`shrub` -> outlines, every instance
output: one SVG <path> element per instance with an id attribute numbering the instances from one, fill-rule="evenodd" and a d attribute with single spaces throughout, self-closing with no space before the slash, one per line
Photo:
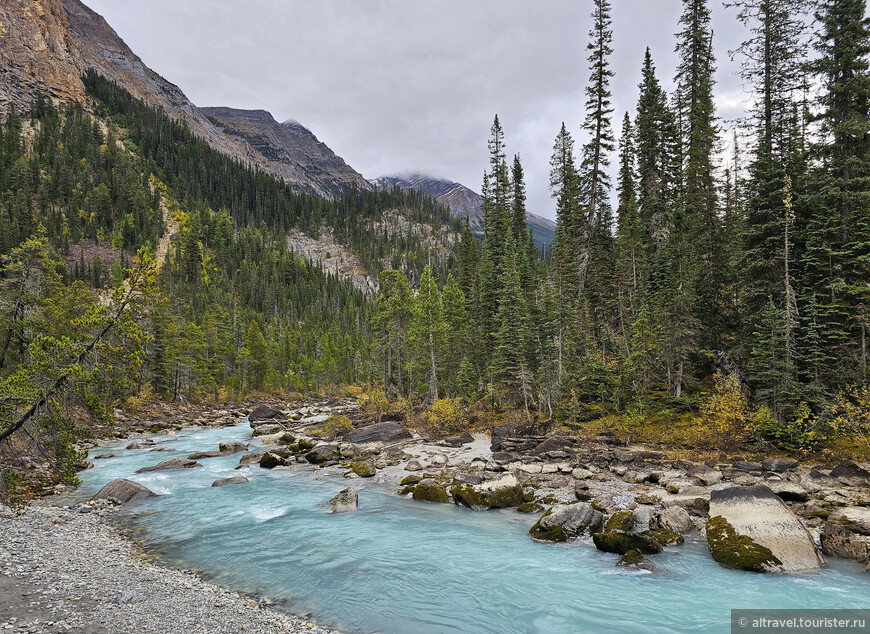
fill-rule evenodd
<path id="1" fill-rule="evenodd" d="M 750 428 L 749 424 L 753 413 L 746 396 L 741 389 L 739 383 L 735 377 L 716 373 L 715 378 L 715 385 L 712 392 L 708 393 L 703 400 L 700 409 L 700 414 L 706 432 L 710 434 L 709 438 L 701 440 L 706 444 L 718 448 L 728 445 L 735 441 L 746 439 Z"/>
<path id="2" fill-rule="evenodd" d="M 336 416 L 334 415 L 319 425 L 312 426 L 307 429 L 307 434 L 313 437 L 327 439 L 331 440 L 341 436 L 353 430 L 352 422 L 345 416 Z"/>
<path id="3" fill-rule="evenodd" d="M 458 434 L 467 429 L 467 417 L 460 399 L 456 398 L 452 399 L 447 398 L 434 401 L 421 415 L 421 422 L 427 435 L 434 438 Z"/>

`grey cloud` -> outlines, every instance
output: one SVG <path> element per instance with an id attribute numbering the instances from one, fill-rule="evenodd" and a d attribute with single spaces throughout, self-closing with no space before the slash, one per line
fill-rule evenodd
<path id="1" fill-rule="evenodd" d="M 590 1 L 448 0 L 244 0 L 84 0 L 107 19 L 145 63 L 182 88 L 197 105 L 269 109 L 278 120 L 298 119 L 367 178 L 415 170 L 455 180 L 477 190 L 487 163 L 486 141 L 493 115 L 498 113 L 506 130 L 508 154 L 521 153 L 527 174 L 530 211 L 550 218 L 555 214 L 547 188 L 551 144 L 563 119 L 577 138 L 583 114 Z M 671 88 L 675 59 L 674 37 L 681 8 L 680 0 L 614 0 L 614 129 L 618 136 L 623 113 L 635 105 L 643 50 L 649 44 L 665 87 Z M 733 11 L 713 2 L 718 67 L 717 80 L 723 119 L 739 116 L 746 97 L 726 50 L 735 48 L 744 35 Z"/>

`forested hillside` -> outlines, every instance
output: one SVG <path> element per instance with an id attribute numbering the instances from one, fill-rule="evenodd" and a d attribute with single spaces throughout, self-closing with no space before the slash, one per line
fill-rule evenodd
<path id="1" fill-rule="evenodd" d="M 684 0 L 676 43 L 675 91 L 668 95 L 649 50 L 644 57 L 635 110 L 617 118 L 610 100 L 612 32 L 608 0 L 595 0 L 589 47 L 586 115 L 578 145 L 564 124 L 555 139 L 549 183 L 558 217 L 553 249 L 542 255 L 527 229 L 524 170 L 519 158 L 507 159 L 505 130 L 496 116 L 488 143 L 490 162 L 483 184 L 484 238 L 480 241 L 434 200 L 413 191 L 345 191 L 337 201 L 297 193 L 277 178 L 217 152 L 185 126 L 90 70 L 83 79 L 88 101 L 55 106 L 40 98 L 29 113 L 11 112 L 0 133 L 0 413 L 7 435 L 37 413 L 63 464 L 83 417 L 103 417 L 130 399 L 226 399 L 261 391 L 313 391 L 367 382 L 370 394 L 384 394 L 440 431 L 465 429 L 472 412 L 592 433 L 602 431 L 705 450 L 773 446 L 795 452 L 864 446 L 870 417 L 867 369 L 870 280 L 870 35 L 865 0 L 825 0 L 811 21 L 804 0 L 737 1 L 737 13 L 752 35 L 741 49 L 744 79 L 754 98 L 750 115 L 736 130 L 725 130 L 715 111 L 713 36 L 707 0 Z M 292 232 L 318 236 L 325 230 L 380 282 L 376 299 L 295 254 L 287 243 Z M 618 182 L 609 179 L 611 156 L 617 160 Z"/>
<path id="2" fill-rule="evenodd" d="M 0 244 L 2 289 L 0 383 L 2 418 L 12 424 L 45 392 L 47 399 L 38 408 L 43 420 L 57 426 L 58 455 L 64 455 L 83 416 L 109 417 L 112 407 L 128 398 L 152 395 L 167 400 L 236 397 L 255 390 L 311 390 L 368 380 L 373 371 L 369 340 L 371 301 L 347 281 L 324 272 L 288 248 L 288 231 L 318 232 L 326 227 L 376 275 L 381 268 L 398 267 L 415 280 L 431 260 L 444 280 L 451 264 L 438 237 L 455 235 L 459 227 L 444 207 L 423 196 L 398 190 L 378 193 L 349 190 L 336 202 L 296 193 L 280 181 L 218 153 L 180 124 L 91 71 L 84 79 L 90 101 L 57 108 L 41 97 L 29 113 L 11 112 L 0 132 Z M 103 355 L 77 355 L 95 340 Z M 136 333 L 120 334 L 122 320 Z M 60 389 L 48 388 L 62 376 Z"/>

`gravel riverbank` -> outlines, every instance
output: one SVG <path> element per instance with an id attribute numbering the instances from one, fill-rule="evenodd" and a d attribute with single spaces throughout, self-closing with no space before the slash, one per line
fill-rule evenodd
<path id="1" fill-rule="evenodd" d="M 23 514 L 16 516 L 0 505 L 0 631 L 16 632 L 153 633 L 217 634 L 256 633 L 310 633 L 325 634 L 332 631 L 259 604 L 256 600 L 204 581 L 192 573 L 168 569 L 146 561 L 137 547 L 106 521 L 113 509 L 108 506 L 85 511 L 32 504 Z"/>

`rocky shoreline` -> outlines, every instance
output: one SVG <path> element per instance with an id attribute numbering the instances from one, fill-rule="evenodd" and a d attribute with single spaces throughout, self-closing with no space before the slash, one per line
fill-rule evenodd
<path id="1" fill-rule="evenodd" d="M 333 631 L 268 607 L 266 603 L 202 580 L 194 572 L 174 570 L 149 562 L 140 549 L 107 521 L 113 510 L 113 504 L 102 501 L 65 508 L 43 505 L 31 505 L 19 516 L 0 506 L 0 613 L 0 631 L 36 633 L 82 632 L 91 633 L 113 632 L 211 634 L 282 632 L 298 634 L 327 634 Z"/>
<path id="2" fill-rule="evenodd" d="M 705 462 L 669 458 L 665 452 L 620 443 L 610 435 L 581 439 L 520 425 L 497 427 L 492 433 L 460 436 L 432 442 L 403 428 L 401 413 L 374 416 L 361 412 L 352 401 L 297 408 L 258 407 L 249 416 L 254 435 L 264 444 L 262 450 L 245 455 L 239 465 L 257 463 L 267 469 L 294 469 L 304 465 L 342 468 L 347 478 L 372 478 L 396 486 L 397 492 L 423 502 L 452 503 L 479 511 L 499 507 L 541 515 L 529 533 L 535 540 L 560 542 L 591 538 L 598 549 L 621 555 L 620 565 L 650 567 L 644 556 L 681 543 L 685 534 L 696 533 L 707 539 L 712 558 L 725 567 L 757 572 L 796 572 L 825 566 L 825 556 L 845 558 L 867 564 L 870 559 L 870 466 L 847 461 L 831 465 L 803 464 L 791 458 L 771 456 L 757 462 L 741 455 Z M 340 434 L 330 440 L 319 438 L 324 422 L 341 415 L 347 420 Z"/>
<path id="3" fill-rule="evenodd" d="M 824 555 L 867 563 L 870 552 L 870 468 L 846 461 L 836 465 L 805 465 L 787 458 L 770 457 L 756 464 L 738 456 L 726 461 L 701 463 L 670 459 L 664 452 L 620 444 L 611 437 L 580 439 L 514 426 L 497 427 L 491 434 L 467 434 L 434 442 L 404 428 L 401 414 L 367 415 L 350 399 L 329 399 L 290 405 L 258 406 L 253 411 L 217 409 L 162 420 L 124 421 L 123 427 L 92 443 L 91 448 L 135 434 L 127 450 L 160 451 L 148 435 L 177 433 L 180 429 L 235 425 L 250 417 L 252 444 L 222 443 L 163 466 L 157 452 L 153 469 L 190 468 L 214 456 L 240 453 L 239 467 L 284 470 L 330 468 L 342 471 L 350 486 L 333 500 L 334 511 L 351 512 L 357 505 L 354 481 L 370 478 L 422 503 L 452 503 L 479 511 L 509 507 L 536 517 L 529 539 L 560 542 L 589 539 L 599 550 L 619 555 L 618 565 L 656 570 L 650 556 L 683 543 L 683 535 L 697 534 L 707 539 L 713 558 L 724 566 L 759 572 L 792 572 L 824 566 Z M 120 495 L 132 504 L 148 490 L 118 488 L 117 482 L 94 501 L 64 508 L 36 504 L 17 517 L 1 508 L 0 518 L 0 629 L 25 632 L 104 631 L 171 632 L 327 632 L 302 618 L 289 616 L 253 599 L 202 580 L 192 572 L 177 571 L 148 562 L 136 545 L 108 522 Z M 325 426 L 344 417 L 331 439 L 323 438 Z M 222 486 L 246 481 L 241 475 L 213 483 Z"/>

